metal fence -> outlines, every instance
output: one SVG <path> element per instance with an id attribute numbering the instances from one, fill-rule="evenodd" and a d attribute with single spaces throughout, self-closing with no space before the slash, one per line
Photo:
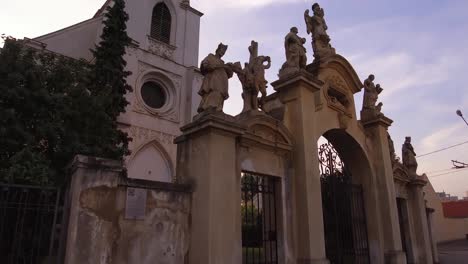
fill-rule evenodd
<path id="1" fill-rule="evenodd" d="M 63 206 L 63 198 L 61 189 L 57 188 L 30 186 L 0 184 L 0 263 L 13 264 L 57 263 L 60 244 L 60 222 L 62 218 Z"/>

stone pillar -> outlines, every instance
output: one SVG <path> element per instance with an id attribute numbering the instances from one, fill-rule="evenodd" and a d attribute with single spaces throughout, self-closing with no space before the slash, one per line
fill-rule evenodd
<path id="1" fill-rule="evenodd" d="M 314 135 L 311 135 L 311 131 L 314 131 L 315 119 L 315 99 L 314 94 L 320 91 L 321 83 L 313 77 L 310 73 L 304 72 L 300 72 L 280 79 L 272 84 L 275 89 L 278 93 L 281 101 L 285 106 L 284 123 L 294 137 L 293 170 L 291 174 L 292 214 L 294 229 L 294 243 L 296 263 L 301 264 L 330 263 L 326 258 L 323 223 L 320 174 L 318 160 L 317 145 L 317 141 Z"/>
<path id="2" fill-rule="evenodd" d="M 178 144 L 178 160 L 177 181 L 193 184 L 190 243 L 189 254 L 189 263 L 218 264 L 237 264 L 242 263 L 241 220 L 241 173 L 237 155 L 237 138 L 244 133 L 245 129 L 236 123 L 233 117 L 220 113 L 206 113 L 195 117 L 195 121 L 181 128 L 183 134 L 174 141 Z"/>
<path id="3" fill-rule="evenodd" d="M 436 264 L 440 263 L 439 262 L 439 260 L 437 244 L 436 240 L 434 236 L 435 232 L 434 227 L 434 212 L 435 210 L 431 208 L 426 208 L 428 222 L 429 236 L 431 244 L 432 252 L 433 263 Z"/>
<path id="4" fill-rule="evenodd" d="M 406 257 L 402 249 L 401 239 L 397 208 L 392 163 L 390 155 L 389 145 L 387 135 L 387 130 L 393 121 L 383 116 L 370 120 L 362 121 L 364 127 L 368 136 L 371 160 L 376 176 L 376 185 L 375 187 L 378 191 L 378 205 L 382 221 L 381 225 L 383 233 L 384 245 L 385 263 L 394 264 L 406 264 Z"/>
<path id="5" fill-rule="evenodd" d="M 413 213 L 413 224 L 415 232 L 416 246 L 417 244 L 416 253 L 416 259 L 417 263 L 433 263 L 431 244 L 431 240 L 429 234 L 429 230 L 426 211 L 426 207 L 423 192 L 423 188 L 426 184 L 426 180 L 420 179 L 420 176 L 415 176 L 419 178 L 417 178 L 412 180 L 410 184 L 410 196 L 411 210 Z"/>

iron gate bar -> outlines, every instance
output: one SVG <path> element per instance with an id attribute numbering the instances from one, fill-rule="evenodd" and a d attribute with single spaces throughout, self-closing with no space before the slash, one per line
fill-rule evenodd
<path id="1" fill-rule="evenodd" d="M 338 153 L 329 142 L 320 146 L 318 150 L 319 154 L 319 162 L 321 175 L 322 195 L 322 203 L 324 223 L 326 254 L 332 264 L 365 264 L 370 263 L 367 230 L 366 215 L 364 203 L 362 186 L 353 184 L 352 179 L 350 174 Z"/>
<path id="2" fill-rule="evenodd" d="M 276 200 L 275 179 L 272 177 L 255 174 L 243 171 L 241 180 L 243 213 L 242 228 L 243 264 L 278 264 L 278 247 L 276 231 L 277 224 L 276 211 Z"/>

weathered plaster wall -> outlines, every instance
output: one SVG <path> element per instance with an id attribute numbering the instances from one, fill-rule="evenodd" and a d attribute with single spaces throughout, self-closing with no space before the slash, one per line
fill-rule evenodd
<path id="1" fill-rule="evenodd" d="M 438 243 L 443 242 L 457 240 L 466 238 L 466 234 L 468 234 L 468 219 L 457 219 L 445 218 L 443 214 L 442 204 L 433 187 L 429 182 L 424 189 L 425 194 L 425 198 L 427 202 L 427 207 L 434 209 L 433 217 L 434 223 L 434 234 L 435 238 Z"/>
<path id="2" fill-rule="evenodd" d="M 79 263 L 114 264 L 135 263 L 144 264 L 148 263 L 169 264 L 175 264 L 184 263 L 185 257 L 188 251 L 189 231 L 190 193 L 151 189 L 147 190 L 146 212 L 144 220 L 131 220 L 125 219 L 126 194 L 127 187 L 122 185 L 128 182 L 120 176 L 118 171 L 111 171 L 107 167 L 110 162 L 99 160 L 99 164 L 89 164 L 89 159 L 82 156 L 80 162 L 85 168 L 80 168 L 75 171 L 71 188 L 72 201 L 66 257 L 66 263 Z"/>

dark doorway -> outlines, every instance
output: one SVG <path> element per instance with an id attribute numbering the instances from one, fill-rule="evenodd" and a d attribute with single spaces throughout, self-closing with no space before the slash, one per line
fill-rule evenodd
<path id="1" fill-rule="evenodd" d="M 321 175 L 322 205 L 324 226 L 326 253 L 327 257 L 332 264 L 365 264 L 370 263 L 367 230 L 366 217 L 363 196 L 363 190 L 361 185 L 357 185 L 352 183 L 351 175 L 340 157 L 338 153 L 330 143 L 324 143 L 319 148 L 319 159 Z"/>
<path id="2" fill-rule="evenodd" d="M 402 248 L 406 255 L 407 263 L 410 264 L 414 262 L 410 259 L 411 254 L 411 240 L 409 236 L 410 232 L 409 229 L 409 225 L 408 212 L 407 203 L 406 199 L 401 198 L 397 198 L 397 205 L 399 221 L 400 230 L 400 234 L 401 238 Z"/>
<path id="3" fill-rule="evenodd" d="M 242 223 L 242 240 L 243 264 L 278 264 L 277 220 L 276 211 L 276 178 L 244 172 L 241 179 L 242 189 L 242 201 L 241 205 Z"/>

